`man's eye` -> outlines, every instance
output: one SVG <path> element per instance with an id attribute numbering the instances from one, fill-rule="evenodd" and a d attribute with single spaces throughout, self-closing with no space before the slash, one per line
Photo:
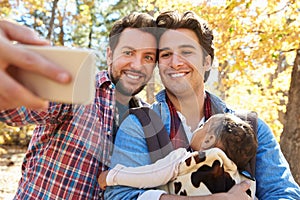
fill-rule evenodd
<path id="1" fill-rule="evenodd" d="M 147 55 L 146 57 L 145 55 L 145 58 L 146 60 L 151 62 L 155 60 L 154 56 Z"/>
<path id="2" fill-rule="evenodd" d="M 123 51 L 123 54 L 127 56 L 129 56 L 133 55 L 133 52 L 131 51 Z"/>
<path id="3" fill-rule="evenodd" d="M 160 57 L 163 58 L 167 58 L 171 56 L 173 54 L 169 52 L 164 52 L 166 53 L 160 53 Z"/>
<path id="4" fill-rule="evenodd" d="M 188 55 L 192 54 L 192 51 L 188 51 L 186 50 L 181 52 L 183 56 L 184 55 Z"/>

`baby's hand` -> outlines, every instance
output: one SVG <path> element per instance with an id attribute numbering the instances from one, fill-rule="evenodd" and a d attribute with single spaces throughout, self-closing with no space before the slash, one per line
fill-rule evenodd
<path id="1" fill-rule="evenodd" d="M 104 190 L 105 190 L 107 185 L 106 180 L 107 175 L 109 171 L 107 170 L 102 172 L 101 172 L 98 178 L 98 182 L 100 186 L 101 189 Z"/>

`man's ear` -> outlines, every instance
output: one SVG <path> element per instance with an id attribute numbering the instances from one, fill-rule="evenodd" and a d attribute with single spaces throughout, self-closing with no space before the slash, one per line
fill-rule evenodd
<path id="1" fill-rule="evenodd" d="M 204 66 L 205 71 L 209 71 L 211 68 L 212 63 L 211 56 L 209 55 L 207 55 L 204 60 L 203 66 Z"/>
<path id="2" fill-rule="evenodd" d="M 106 56 L 107 60 L 106 58 L 108 67 L 110 67 L 112 65 L 113 59 L 113 53 L 110 47 L 107 47 Z"/>
<path id="3" fill-rule="evenodd" d="M 207 134 L 203 142 L 202 143 L 202 149 L 208 149 L 214 147 L 214 146 L 216 142 L 216 136 L 212 134 Z"/>

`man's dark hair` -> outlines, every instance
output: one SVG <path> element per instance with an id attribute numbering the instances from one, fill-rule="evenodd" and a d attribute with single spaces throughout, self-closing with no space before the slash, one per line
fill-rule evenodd
<path id="1" fill-rule="evenodd" d="M 121 33 L 127 28 L 138 28 L 139 30 L 147 32 L 154 35 L 156 39 L 156 24 L 155 20 L 150 14 L 134 12 L 117 21 L 113 26 L 111 32 L 110 30 L 109 39 L 109 45 L 112 51 L 114 51 L 118 43 Z"/>
<path id="2" fill-rule="evenodd" d="M 213 37 L 213 35 L 212 30 L 208 27 L 207 23 L 193 12 L 191 11 L 184 12 L 182 15 L 175 11 L 168 11 L 162 13 L 157 17 L 156 22 L 158 27 L 161 28 L 165 28 L 163 29 L 159 29 L 160 31 L 160 36 L 165 30 L 169 29 L 173 29 L 184 28 L 192 30 L 197 36 L 200 44 L 203 50 L 203 54 L 205 58 L 208 55 L 212 56 L 211 57 L 212 62 L 214 58 Z M 206 81 L 209 76 L 210 72 L 211 71 L 206 71 L 204 77 L 204 82 Z"/>

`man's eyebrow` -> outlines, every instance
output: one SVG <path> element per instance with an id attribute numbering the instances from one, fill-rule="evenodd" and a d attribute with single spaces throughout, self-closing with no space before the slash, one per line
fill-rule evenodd
<path id="1" fill-rule="evenodd" d="M 143 49 L 149 49 L 149 51 L 150 52 L 146 52 L 146 53 L 151 54 L 156 54 L 156 52 L 156 48 L 151 48 L 153 47 L 149 48 L 140 48 Z M 124 46 L 120 49 L 129 49 L 133 51 L 139 50 L 135 48 L 130 46 Z M 154 50 L 152 51 L 154 52 L 150 51 L 151 49 L 155 49 L 155 50 Z"/>
<path id="2" fill-rule="evenodd" d="M 129 49 L 134 50 L 134 48 L 129 46 L 123 46 L 122 49 L 126 48 Z"/>
<path id="3" fill-rule="evenodd" d="M 156 51 L 154 52 L 155 51 L 151 52 L 146 52 L 146 54 L 156 55 Z"/>
<path id="4" fill-rule="evenodd" d="M 189 48 L 196 49 L 196 47 L 192 45 L 181 45 L 177 48 Z M 171 49 L 168 47 L 164 47 L 166 48 L 159 48 L 159 52 L 169 50 Z"/>
<path id="5" fill-rule="evenodd" d="M 196 49 L 196 47 L 192 45 L 180 45 L 179 48 L 191 48 Z"/>
<path id="6" fill-rule="evenodd" d="M 166 47 L 164 48 L 159 48 L 159 52 L 163 51 L 170 50 L 170 48 Z"/>

